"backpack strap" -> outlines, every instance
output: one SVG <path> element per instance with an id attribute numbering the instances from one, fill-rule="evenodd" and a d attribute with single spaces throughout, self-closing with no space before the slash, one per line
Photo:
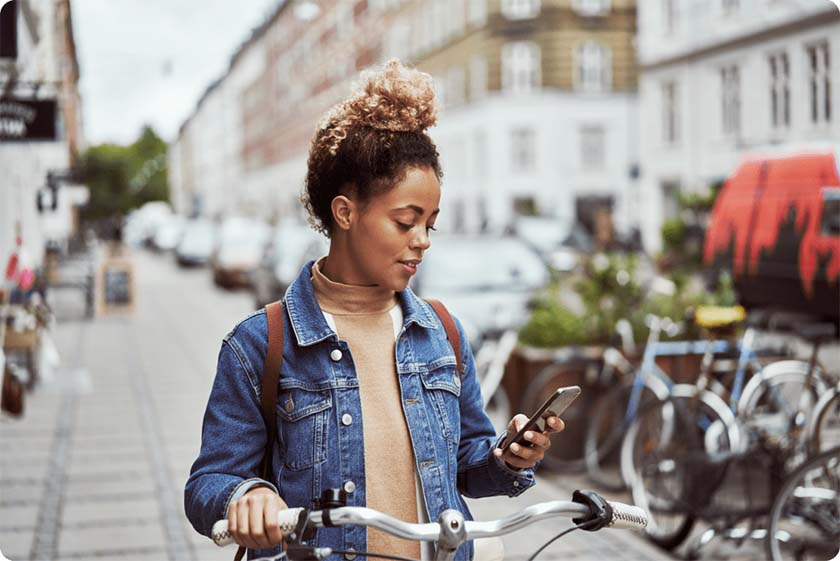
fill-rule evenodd
<path id="1" fill-rule="evenodd" d="M 267 431 L 266 447 L 260 470 L 262 478 L 267 481 L 272 481 L 272 463 L 273 445 L 276 438 L 275 410 L 277 397 L 277 389 L 282 361 L 284 342 L 284 327 L 282 313 L 282 301 L 276 301 L 265 306 L 268 326 L 268 342 L 261 386 L 261 410 Z M 241 561 L 246 552 L 246 547 L 239 546 L 233 561 Z"/>
<path id="2" fill-rule="evenodd" d="M 277 389 L 282 360 L 284 341 L 284 328 L 282 314 L 282 301 L 277 301 L 266 305 L 266 312 L 268 327 L 268 344 L 261 387 L 261 407 L 263 418 L 266 424 L 268 435 L 266 447 L 266 453 L 263 464 L 263 475 L 271 475 L 271 455 L 273 443 L 276 435 L 275 411 L 277 396 Z"/>
<path id="3" fill-rule="evenodd" d="M 445 306 L 439 300 L 433 299 L 425 299 L 432 307 L 442 323 L 448 339 L 455 353 L 457 368 L 460 377 L 463 377 L 463 367 L 461 353 L 461 343 L 460 334 L 452 317 Z"/>

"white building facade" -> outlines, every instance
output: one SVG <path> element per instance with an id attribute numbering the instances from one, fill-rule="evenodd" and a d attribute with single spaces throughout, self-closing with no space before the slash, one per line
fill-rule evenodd
<path id="1" fill-rule="evenodd" d="M 729 176 L 743 153 L 772 145 L 797 145 L 840 139 L 840 10 L 828 0 L 665 0 L 639 3 L 639 78 L 641 150 L 640 204 L 644 211 L 642 235 L 645 247 L 652 252 L 661 249 L 660 225 L 678 213 L 677 196 L 678 192 L 699 192 Z"/>
<path id="2" fill-rule="evenodd" d="M 314 18 L 302 20 L 293 3 L 284 3 L 252 36 L 234 58 L 229 73 L 209 89 L 170 150 L 170 175 L 173 193 L 201 193 L 203 214 L 243 213 L 274 221 L 302 213 L 299 197 L 304 185 L 308 149 L 318 121 L 326 110 L 347 95 L 360 70 L 395 57 L 434 76 L 441 111 L 437 126 L 429 131 L 438 145 L 445 174 L 440 226 L 448 230 L 504 229 L 522 209 L 574 221 L 577 199 L 595 196 L 609 201 L 617 230 L 626 231 L 638 225 L 634 172 L 638 165 L 638 118 L 635 54 L 635 0 L 326 0 Z"/>

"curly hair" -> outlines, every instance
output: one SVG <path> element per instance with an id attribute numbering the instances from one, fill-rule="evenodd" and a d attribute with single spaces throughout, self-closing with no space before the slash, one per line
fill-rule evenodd
<path id="1" fill-rule="evenodd" d="M 321 122 L 310 148 L 305 189 L 300 199 L 307 210 L 312 227 L 329 237 L 333 226 L 331 202 L 338 195 L 352 195 L 363 204 L 376 195 L 393 189 L 411 167 L 429 167 L 441 180 L 442 172 L 436 147 L 425 131 L 437 122 L 432 79 L 429 75 L 404 66 L 397 60 L 390 60 L 381 68 L 362 72 L 360 86 L 354 94 L 328 111 Z"/>

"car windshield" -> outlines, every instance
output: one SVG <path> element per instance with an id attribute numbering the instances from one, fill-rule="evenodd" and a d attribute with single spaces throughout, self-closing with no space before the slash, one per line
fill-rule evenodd
<path id="1" fill-rule="evenodd" d="M 452 240 L 439 240 L 439 243 L 433 243 L 432 247 L 424 257 L 421 267 L 425 292 L 441 291 L 466 291 L 496 289 L 513 290 L 534 289 L 542 286 L 548 281 L 548 273 L 542 260 L 525 244 L 518 239 L 496 239 Z"/>
<path id="2" fill-rule="evenodd" d="M 189 250 L 200 250 L 212 248 L 214 240 L 214 235 L 213 226 L 208 223 L 191 223 L 186 226 L 181 244 L 182 248 Z"/>

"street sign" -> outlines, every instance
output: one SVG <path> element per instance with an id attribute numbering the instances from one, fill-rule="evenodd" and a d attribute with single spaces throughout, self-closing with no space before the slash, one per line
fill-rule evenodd
<path id="1" fill-rule="evenodd" d="M 11 98 L 0 98 L 0 142 L 31 141 L 35 140 L 52 141 L 57 139 L 56 122 L 56 100 L 22 100 Z"/>

